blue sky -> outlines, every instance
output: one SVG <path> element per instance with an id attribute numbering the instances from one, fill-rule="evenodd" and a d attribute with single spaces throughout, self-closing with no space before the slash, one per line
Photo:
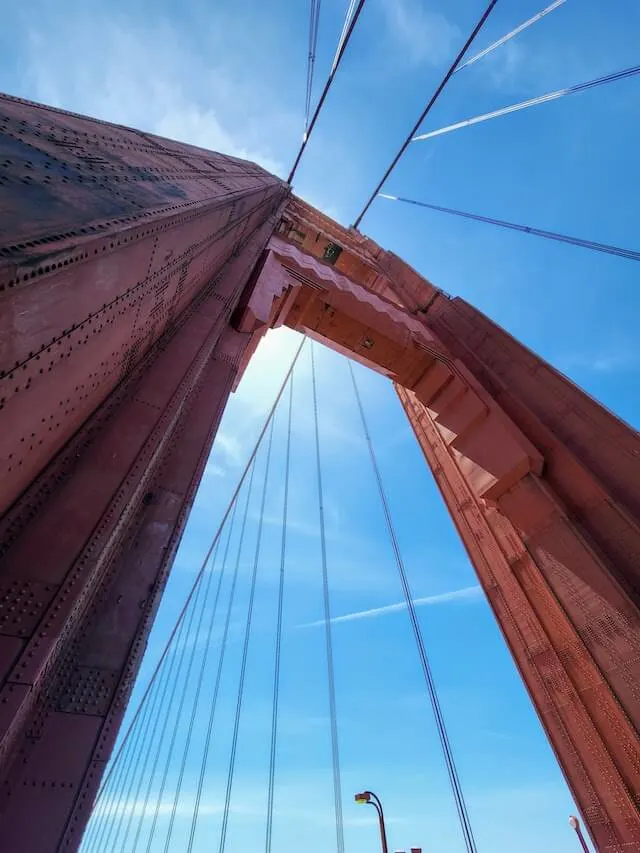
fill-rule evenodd
<path id="1" fill-rule="evenodd" d="M 253 159 L 285 175 L 301 138 L 305 84 L 308 4 L 299 0 L 229 0 L 70 2 L 33 0 L 5 8 L 0 39 L 0 87 L 5 91 Z M 480 850 L 560 853 L 574 845 L 565 820 L 574 807 L 469 565 L 393 395 L 383 378 L 358 372 L 415 597 L 443 597 L 419 609 Z M 405 258 L 435 284 L 474 303 L 632 424 L 640 424 L 637 271 L 633 263 L 378 199 L 362 224 L 363 231 Z M 412 146 L 384 189 L 391 193 L 637 249 L 640 87 L 631 79 Z M 385 799 L 392 848 L 415 846 L 457 853 L 462 847 L 405 613 L 396 609 L 334 625 L 347 853 L 363 853 L 376 844 L 375 823 L 350 801 L 353 791 L 369 786 Z M 454 7 L 439 0 L 369 0 L 297 177 L 295 191 L 346 225 L 353 220 L 484 5 L 484 0 L 460 0 Z M 307 352 L 296 377 L 293 520 L 287 564 L 282 713 L 274 851 L 302 843 L 311 853 L 332 848 L 328 721 L 320 627 L 299 627 L 322 618 L 310 441 L 312 437 Z M 640 7 L 630 0 L 615 4 L 572 0 L 487 59 L 457 75 L 429 118 L 426 130 L 633 65 L 640 40 Z M 333 611 L 337 616 L 385 607 L 401 600 L 344 362 L 333 352 L 318 357 Z M 269 334 L 228 407 L 149 646 L 142 678 L 157 657 L 297 343 L 291 332 Z M 284 425 L 281 412 L 275 429 L 274 470 L 261 568 L 227 850 L 263 845 L 263 817 L 269 730 L 269 673 L 276 584 Z M 206 788 L 206 815 L 196 851 L 216 844 L 241 640 L 239 625 L 248 590 L 251 554 L 243 559 L 213 748 Z M 331 62 L 347 0 L 323 0 L 315 93 Z M 543 2 L 500 3 L 476 45 L 484 46 L 542 8 Z M 195 760 L 189 759 L 183 812 L 194 789 Z M 250 516 L 248 535 L 255 537 L 257 509 Z M 185 814 L 176 823 L 176 840 L 184 830 Z"/>

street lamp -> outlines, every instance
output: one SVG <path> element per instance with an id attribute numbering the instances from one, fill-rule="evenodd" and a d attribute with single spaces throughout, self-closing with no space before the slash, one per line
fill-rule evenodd
<path id="1" fill-rule="evenodd" d="M 388 853 L 388 848 L 383 810 L 379 798 L 373 793 L 369 791 L 365 791 L 355 795 L 355 802 L 357 803 L 373 805 L 377 812 L 378 816 L 382 849 L 382 853 Z"/>
<path id="2" fill-rule="evenodd" d="M 581 829 L 580 823 L 577 817 L 572 814 L 569 818 L 569 824 L 575 831 L 577 835 L 581 845 L 584 853 L 589 853 L 589 849 Z"/>

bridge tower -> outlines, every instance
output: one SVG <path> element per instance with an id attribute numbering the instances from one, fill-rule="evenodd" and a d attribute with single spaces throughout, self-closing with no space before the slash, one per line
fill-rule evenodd
<path id="1" fill-rule="evenodd" d="M 465 301 L 450 297 L 357 231 L 345 229 L 293 196 L 288 186 L 256 165 L 137 131 L 4 96 L 0 100 L 0 798 L 0 837 L 10 853 L 50 853 L 76 850 L 130 693 L 162 589 L 226 401 L 265 330 L 285 323 L 391 377 L 598 850 L 619 853 L 640 850 L 640 739 L 640 617 L 638 590 L 640 548 L 640 441 L 636 433 Z"/>

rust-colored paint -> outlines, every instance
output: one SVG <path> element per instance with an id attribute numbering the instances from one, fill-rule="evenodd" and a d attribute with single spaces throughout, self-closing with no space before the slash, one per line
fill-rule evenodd
<path id="1" fill-rule="evenodd" d="M 0 383 L 0 586 L 6 605 L 0 627 L 0 834 L 11 853 L 76 851 L 121 720 L 159 599 L 226 400 L 266 328 L 288 324 L 391 377 L 598 849 L 611 853 L 640 851 L 640 744 L 638 739 L 640 627 L 637 593 L 640 558 L 640 443 L 638 435 L 464 301 L 450 298 L 399 259 L 354 230 L 347 230 L 293 196 L 282 182 L 252 164 L 107 123 L 6 97 L 0 99 Z M 342 250 L 326 256 L 330 242 Z"/>

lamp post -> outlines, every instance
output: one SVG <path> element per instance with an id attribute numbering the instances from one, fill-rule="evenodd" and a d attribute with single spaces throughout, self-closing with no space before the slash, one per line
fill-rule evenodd
<path id="1" fill-rule="evenodd" d="M 365 791 L 355 795 L 355 802 L 358 803 L 373 805 L 377 812 L 378 816 L 382 849 L 382 853 L 388 853 L 388 847 L 386 834 L 386 830 L 382 805 L 378 797 L 373 793 L 369 791 Z"/>
<path id="2" fill-rule="evenodd" d="M 584 853 L 589 853 L 589 849 L 581 829 L 580 823 L 577 817 L 572 814 L 569 818 L 569 825 L 575 830 Z"/>

